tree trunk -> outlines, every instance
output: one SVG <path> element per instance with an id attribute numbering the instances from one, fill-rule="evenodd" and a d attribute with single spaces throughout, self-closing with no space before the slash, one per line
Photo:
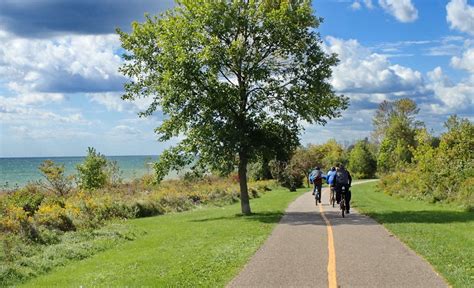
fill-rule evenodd
<path id="1" fill-rule="evenodd" d="M 247 183 L 247 166 L 248 160 L 245 154 L 243 153 L 239 153 L 239 165 L 238 170 L 240 187 L 241 203 L 241 208 L 242 214 L 246 215 L 250 215 L 251 214 L 251 210 L 249 201 L 249 197 Z"/>

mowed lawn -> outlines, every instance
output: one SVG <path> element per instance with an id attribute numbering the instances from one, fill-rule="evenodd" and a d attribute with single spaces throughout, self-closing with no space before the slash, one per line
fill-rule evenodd
<path id="1" fill-rule="evenodd" d="M 377 182 L 353 186 L 353 202 L 357 210 L 374 218 L 420 255 L 433 265 L 436 271 L 440 273 L 453 287 L 474 287 L 474 213 L 465 211 L 453 205 L 430 204 L 421 201 L 400 199 L 376 191 Z"/>
<path id="2" fill-rule="evenodd" d="M 85 260 L 72 263 L 25 283 L 23 287 L 51 286 L 60 287 L 115 287 L 119 286 L 140 287 L 144 286 L 165 287 L 225 286 L 240 270 L 266 239 L 283 214 L 288 204 L 308 189 L 290 192 L 286 189 L 270 191 L 258 198 L 250 201 L 254 216 L 240 216 L 240 203 L 221 207 L 207 207 L 188 212 L 131 220 L 127 223 L 147 233 L 137 239 L 101 253 Z"/>

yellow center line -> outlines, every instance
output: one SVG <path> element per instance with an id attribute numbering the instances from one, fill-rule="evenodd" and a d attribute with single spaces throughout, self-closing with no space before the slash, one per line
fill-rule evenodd
<path id="1" fill-rule="evenodd" d="M 336 263 L 336 257 L 335 252 L 333 232 L 331 224 L 324 213 L 324 209 L 323 209 L 322 205 L 319 205 L 319 209 L 322 216 L 327 226 L 328 242 L 328 264 L 327 268 L 328 274 L 328 287 L 331 288 L 337 288 Z"/>

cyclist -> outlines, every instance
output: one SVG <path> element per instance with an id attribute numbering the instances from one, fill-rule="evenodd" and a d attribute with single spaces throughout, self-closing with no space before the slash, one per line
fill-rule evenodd
<path id="1" fill-rule="evenodd" d="M 316 205 L 318 202 L 321 203 L 321 192 L 322 186 L 323 174 L 319 167 L 316 167 L 311 173 L 310 177 L 310 181 L 312 182 L 314 186 L 313 191 L 313 195 L 315 195 Z"/>
<path id="2" fill-rule="evenodd" d="M 341 198 L 341 194 L 342 188 L 344 185 L 345 189 L 345 203 L 346 213 L 349 214 L 350 207 L 351 193 L 349 189 L 351 187 L 352 179 L 352 178 L 349 172 L 345 168 L 342 164 L 337 164 L 336 167 L 335 183 L 336 193 L 336 200 L 339 205 Z"/>
<path id="3" fill-rule="evenodd" d="M 332 167 L 328 172 L 326 176 L 326 181 L 330 188 L 330 189 L 331 194 L 334 189 L 334 180 L 336 173 L 336 168 L 334 167 Z"/>

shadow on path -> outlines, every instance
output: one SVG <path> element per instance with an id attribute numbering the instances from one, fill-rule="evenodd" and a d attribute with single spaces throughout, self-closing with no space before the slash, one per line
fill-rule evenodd
<path id="1" fill-rule="evenodd" d="M 242 219 L 250 221 L 258 221 L 264 223 L 278 223 L 284 214 L 283 212 L 258 212 L 256 213 L 252 213 L 251 215 L 247 215 L 237 214 L 235 216 L 221 217 L 208 218 L 196 219 L 190 220 L 190 222 L 206 222 L 224 220 L 242 220 Z"/>
<path id="2" fill-rule="evenodd" d="M 264 223 L 278 223 L 286 225 L 313 225 L 326 226 L 325 223 L 316 207 L 314 211 L 302 212 L 287 212 L 284 214 L 280 212 L 261 212 L 246 216 L 239 214 L 234 215 L 236 216 L 206 218 L 189 220 L 192 222 L 207 222 L 225 220 L 234 220 L 239 221 L 243 220 L 248 221 L 258 221 Z M 377 223 L 368 217 L 358 214 L 351 214 L 342 219 L 340 211 L 324 211 L 325 215 L 330 219 L 332 225 L 376 225 Z"/>

